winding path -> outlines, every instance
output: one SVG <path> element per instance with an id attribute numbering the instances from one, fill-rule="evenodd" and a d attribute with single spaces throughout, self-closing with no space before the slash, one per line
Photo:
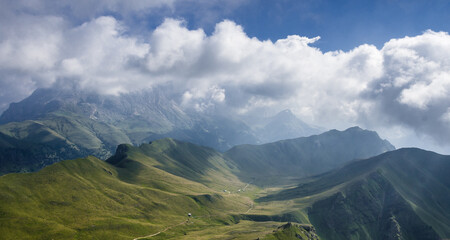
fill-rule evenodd
<path id="1" fill-rule="evenodd" d="M 245 212 L 245 214 L 252 210 L 254 205 L 252 201 L 250 208 Z"/>
<path id="2" fill-rule="evenodd" d="M 247 185 L 243 188 L 244 192 L 245 190 L 249 185 L 251 182 L 247 183 Z"/>
<path id="3" fill-rule="evenodd" d="M 137 240 L 141 239 L 150 238 L 158 235 L 174 227 L 182 225 L 187 223 L 189 221 L 187 220 L 185 221 L 184 221 L 178 224 L 168 227 L 163 230 L 153 234 L 141 237 L 134 238 L 133 240 Z"/>

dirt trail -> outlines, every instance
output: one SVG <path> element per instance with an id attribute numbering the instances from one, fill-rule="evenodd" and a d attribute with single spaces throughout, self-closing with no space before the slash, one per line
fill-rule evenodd
<path id="1" fill-rule="evenodd" d="M 252 201 L 250 208 L 244 213 L 246 214 L 253 209 L 254 205 L 254 204 Z"/>
<path id="2" fill-rule="evenodd" d="M 247 184 L 243 189 L 244 192 L 245 190 L 249 185 L 251 182 L 247 183 Z"/>
<path id="3" fill-rule="evenodd" d="M 168 227 L 163 230 L 153 234 L 141 237 L 134 238 L 133 240 L 136 240 L 150 238 L 156 236 L 174 227 L 182 225 L 187 223 L 189 221 L 187 220 L 185 221 L 184 221 L 178 224 Z"/>

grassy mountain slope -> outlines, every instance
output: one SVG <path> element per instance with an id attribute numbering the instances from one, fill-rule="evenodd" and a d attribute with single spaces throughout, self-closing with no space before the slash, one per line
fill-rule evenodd
<path id="1" fill-rule="evenodd" d="M 126 144 L 119 145 L 114 156 L 104 162 L 94 157 L 58 162 L 36 173 L 10 174 L 0 177 L 0 235 L 6 239 L 130 239 L 158 234 L 151 239 L 296 239 L 300 238 L 341 239 L 429 239 L 449 238 L 450 234 L 450 178 L 447 173 L 450 168 L 450 156 L 445 156 L 417 149 L 402 149 L 385 153 L 365 160 L 355 160 L 337 169 L 304 180 L 296 187 L 282 190 L 278 188 L 260 189 L 241 181 L 234 173 L 240 169 L 222 154 L 212 149 L 170 139 L 163 139 L 136 147 Z M 279 224 L 287 221 L 313 225 L 317 231 L 294 224 L 278 228 Z M 191 219 L 186 216 L 189 212 L 194 215 Z M 251 201 L 258 195 L 256 202 Z"/>
<path id="2" fill-rule="evenodd" d="M 21 125 L 11 123 L 0 127 L 0 174 L 12 172 L 26 172 L 38 170 L 45 166 L 67 158 L 74 158 L 82 154 L 87 155 L 87 151 L 84 151 L 51 129 L 38 122 L 29 121 Z"/>
<path id="3" fill-rule="evenodd" d="M 82 159 L 63 161 L 47 167 L 36 173 L 10 174 L 0 177 L 0 228 L 1 238 L 8 239 L 130 239 L 155 233 L 169 226 L 176 226 L 172 233 L 178 236 L 187 231 L 197 230 L 207 226 L 231 223 L 232 218 L 227 215 L 243 212 L 248 208 L 248 198 L 241 195 L 224 193 L 215 189 L 226 185 L 236 189 L 244 184 L 229 176 L 226 166 L 221 165 L 220 155 L 215 156 L 210 149 L 204 149 L 203 154 L 192 167 L 181 159 L 178 166 L 175 157 L 183 156 L 190 151 L 197 151 L 202 149 L 189 149 L 194 145 L 186 145 L 167 139 L 139 148 L 121 144 L 116 155 L 107 162 L 91 157 Z M 217 167 L 214 171 L 200 171 L 198 164 L 205 164 Z M 196 219 L 195 223 L 187 222 L 187 212 L 191 212 Z M 215 182 L 209 182 L 212 175 L 220 174 Z M 178 175 L 172 174 L 161 169 L 166 167 Z M 200 182 L 191 181 L 187 178 L 198 178 Z"/>
<path id="4" fill-rule="evenodd" d="M 273 143 L 258 145 L 242 145 L 234 147 L 225 153 L 225 156 L 233 160 L 241 171 L 238 176 L 247 181 L 253 180 L 255 184 L 263 185 L 277 182 L 280 183 L 287 182 L 287 178 L 297 178 L 310 176 L 330 170 L 347 162 L 354 159 L 360 159 L 370 157 L 394 149 L 392 145 L 385 140 L 380 139 L 376 132 L 369 131 L 354 127 L 341 132 L 336 130 L 329 131 L 325 133 L 308 137 L 280 141 Z"/>
<path id="5" fill-rule="evenodd" d="M 106 161 L 112 164 L 129 169 L 135 169 L 140 172 L 140 165 L 145 164 L 145 165 L 161 169 L 172 174 L 197 182 L 207 185 L 209 187 L 219 190 L 227 189 L 228 186 L 241 185 L 245 185 L 232 172 L 233 165 L 231 165 L 223 159 L 222 154 L 210 148 L 204 147 L 189 143 L 166 138 L 136 147 L 129 145 L 120 145 L 115 155 Z"/>
<path id="6" fill-rule="evenodd" d="M 45 118 L 38 120 L 29 120 L 21 122 L 11 122 L 0 126 L 0 153 L 1 151 L 0 160 L 3 163 L 0 169 L 0 174 L 12 172 L 26 172 L 38 170 L 45 166 L 61 160 L 76 158 L 81 156 L 94 155 L 101 158 L 105 158 L 111 155 L 118 144 L 130 142 L 130 139 L 121 131 L 114 127 L 104 123 L 97 122 L 91 119 L 79 117 L 68 114 L 59 113 L 50 115 Z"/>
<path id="7" fill-rule="evenodd" d="M 319 231 L 319 235 L 326 239 L 419 239 L 423 240 L 428 239 L 439 239 L 438 234 L 415 213 L 413 209 L 408 203 L 381 174 L 373 173 L 363 180 L 354 183 L 345 188 L 342 192 L 339 192 L 327 198 L 315 202 L 309 212 L 309 218 Z"/>
<path id="8" fill-rule="evenodd" d="M 401 149 L 393 151 L 365 160 L 355 161 L 341 168 L 305 180 L 297 187 L 285 190 L 259 199 L 259 201 L 286 201 L 290 199 L 299 202 L 306 202 L 309 219 L 316 228 L 320 237 L 324 239 L 431 239 L 448 238 L 450 234 L 450 181 L 447 173 L 450 168 L 450 157 L 418 149 Z"/>

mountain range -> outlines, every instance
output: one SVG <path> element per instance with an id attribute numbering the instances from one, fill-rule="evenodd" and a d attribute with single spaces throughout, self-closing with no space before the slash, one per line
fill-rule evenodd
<path id="1" fill-rule="evenodd" d="M 92 155 L 104 160 L 113 154 L 117 145 L 124 143 L 137 145 L 158 139 L 168 137 L 201 145 L 208 146 L 220 151 L 225 151 L 239 144 L 255 144 L 264 142 L 303 136 L 307 136 L 312 133 L 319 133 L 318 129 L 310 127 L 289 111 L 284 111 L 274 117 L 265 119 L 263 126 L 251 127 L 241 120 L 232 118 L 219 114 L 208 114 L 183 108 L 173 100 L 167 97 L 165 89 L 158 88 L 114 96 L 110 95 L 102 95 L 84 90 L 47 88 L 49 89 L 38 89 L 29 97 L 18 103 L 12 103 L 8 109 L 0 116 L 0 174 L 12 172 L 26 172 L 38 170 L 45 166 L 64 159 L 70 159 Z M 271 132 L 280 132 L 270 139 Z"/>
<path id="2" fill-rule="evenodd" d="M 450 179 L 447 173 L 450 168 L 450 157 L 418 149 L 402 149 L 390 151 L 365 159 L 363 151 L 342 162 L 340 166 L 328 172 L 324 167 L 321 174 L 305 178 L 291 178 L 291 186 L 285 186 L 286 182 L 266 188 L 263 184 L 254 184 L 237 173 L 252 171 L 242 162 L 246 159 L 233 159 L 228 152 L 222 153 L 210 148 L 166 138 L 136 147 L 129 144 L 122 144 L 117 147 L 115 154 L 105 162 L 93 157 L 58 162 L 35 173 L 10 174 L 0 177 L 0 231 L 6 239 L 20 238 L 25 239 L 68 239 L 129 239 L 157 234 L 159 239 L 209 239 L 214 238 L 257 239 L 404 239 L 440 239 L 450 237 L 450 191 Z M 346 148 L 361 140 L 357 135 L 377 136 L 372 133 L 355 127 L 342 132 L 332 131 L 300 141 L 296 139 L 283 141 L 293 142 L 284 146 L 286 151 L 294 151 L 308 145 L 310 140 L 332 135 Z M 323 167 L 328 154 L 306 156 L 302 158 Z M 332 145 L 322 145 L 321 152 L 335 153 L 337 147 Z M 271 166 L 281 172 L 286 167 L 281 164 Z M 267 174 L 254 167 L 254 174 Z M 386 142 L 378 138 L 378 145 L 383 146 Z M 283 225 L 287 222 L 295 222 L 300 225 Z M 272 145 L 266 144 L 257 147 L 264 148 Z"/>

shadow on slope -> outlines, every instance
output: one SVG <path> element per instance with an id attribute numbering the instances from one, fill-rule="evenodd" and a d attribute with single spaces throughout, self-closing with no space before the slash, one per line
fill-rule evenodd
<path id="1" fill-rule="evenodd" d="M 140 170 L 142 164 L 160 169 L 181 177 L 194 181 L 202 183 L 217 190 L 228 189 L 227 187 L 237 185 L 244 185 L 232 172 L 232 168 L 236 168 L 232 164 L 224 160 L 222 154 L 210 148 L 166 138 L 136 147 L 129 145 L 119 145 L 115 155 L 106 161 L 110 163 L 122 168 Z M 132 164 L 137 165 L 132 167 Z"/>
<path id="2" fill-rule="evenodd" d="M 262 202 L 273 201 L 283 201 L 291 199 L 309 199 L 311 207 L 308 212 L 311 221 L 324 239 L 389 239 L 393 236 L 397 236 L 402 239 L 431 239 L 446 238 L 450 237 L 450 178 L 447 173 L 450 169 L 450 156 L 444 156 L 431 152 L 413 148 L 411 149 L 401 149 L 385 153 L 369 159 L 354 161 L 340 168 L 321 175 L 305 179 L 297 187 L 280 191 L 281 192 L 257 199 Z"/>

